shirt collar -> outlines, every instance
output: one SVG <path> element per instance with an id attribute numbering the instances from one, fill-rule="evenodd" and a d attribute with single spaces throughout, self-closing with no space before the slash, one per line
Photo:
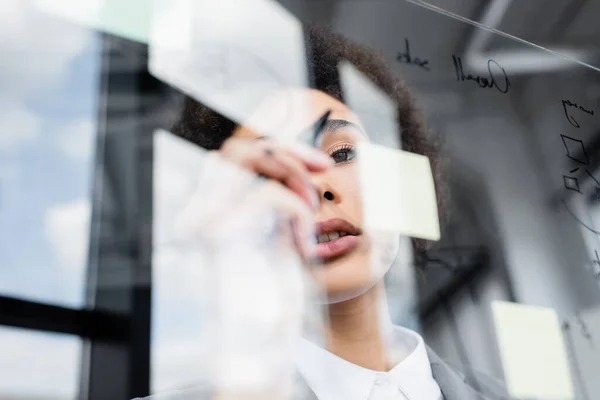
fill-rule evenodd
<path id="1" fill-rule="evenodd" d="M 400 362 L 396 365 L 388 372 L 391 383 L 405 393 L 408 398 L 438 399 L 442 396 L 440 389 L 433 377 L 430 362 L 425 344 L 422 338 L 418 333 L 408 329 L 400 327 L 396 327 L 395 331 L 397 340 L 413 341 L 414 345 L 413 350 Z"/>
<path id="2" fill-rule="evenodd" d="M 389 339 L 395 352 L 391 354 L 400 360 L 389 372 L 379 372 L 361 367 L 351 363 L 329 352 L 305 339 L 301 339 L 296 358 L 297 368 L 317 397 L 322 400 L 336 400 L 342 398 L 348 400 L 367 400 L 376 381 L 386 380 L 406 394 L 408 398 L 431 399 L 439 400 L 441 393 L 439 387 L 433 378 L 427 352 L 423 340 L 419 334 L 411 330 L 400 327 L 394 327 Z"/>

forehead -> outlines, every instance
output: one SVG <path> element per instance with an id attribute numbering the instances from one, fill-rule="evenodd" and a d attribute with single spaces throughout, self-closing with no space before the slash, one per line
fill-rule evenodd
<path id="1" fill-rule="evenodd" d="M 313 89 L 300 88 L 282 90 L 266 98 L 257 108 L 243 126 L 239 126 L 234 133 L 234 136 L 255 137 L 266 135 L 288 139 L 294 138 L 330 110 L 329 119 L 350 121 L 365 130 L 358 118 L 345 104 L 323 92 Z"/>

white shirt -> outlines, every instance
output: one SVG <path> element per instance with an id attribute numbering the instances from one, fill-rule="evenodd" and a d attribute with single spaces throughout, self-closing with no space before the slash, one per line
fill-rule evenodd
<path id="1" fill-rule="evenodd" d="M 433 378 L 429 360 L 423 339 L 418 333 L 405 328 L 394 326 L 391 332 L 391 343 L 393 350 L 402 353 L 402 360 L 388 372 L 380 372 L 361 367 L 351 363 L 329 352 L 307 340 L 302 338 L 296 358 L 297 368 L 319 400 L 438 400 L 443 399 L 439 386 Z"/>

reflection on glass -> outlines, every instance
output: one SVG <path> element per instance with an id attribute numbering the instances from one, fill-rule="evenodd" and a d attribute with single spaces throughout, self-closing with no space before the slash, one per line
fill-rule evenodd
<path id="1" fill-rule="evenodd" d="M 135 339 L 107 347 L 123 352 L 102 359 L 103 345 L 92 337 L 90 380 L 105 383 L 107 392 L 140 395 L 194 388 L 188 395 L 200 398 L 209 391 L 252 393 L 263 399 L 295 391 L 298 399 L 443 398 L 447 400 L 498 399 L 525 393 L 543 399 L 538 382 L 552 378 L 541 365 L 551 357 L 555 376 L 543 389 L 579 400 L 600 399 L 597 383 L 597 311 L 600 300 L 600 144 L 599 71 L 559 55 L 409 1 L 170 1 L 156 2 L 158 12 L 148 20 L 149 2 L 132 1 L 120 12 L 119 2 L 10 1 L 0 17 L 1 80 L 0 115 L 4 129 L 0 138 L 0 303 L 8 296 L 81 307 L 89 232 L 99 232 L 98 279 L 87 279 L 99 307 L 133 312 L 108 318 L 123 324 Z M 581 61 L 597 64 L 596 3 L 575 1 L 540 7 L 538 2 L 492 1 L 480 7 L 470 2 L 442 5 L 457 13 L 555 49 Z M 80 356 L 54 336 L 2 327 L 1 341 L 9 344 L 0 357 L 0 377 L 8 376 L 8 396 L 75 396 L 74 386 L 53 386 L 37 377 L 49 377 L 57 385 L 64 370 L 75 376 L 77 368 L 52 363 L 53 371 L 25 369 L 14 351 L 56 363 Z M 90 186 L 96 124 L 109 142 L 93 185 L 105 194 L 94 211 L 100 223 L 90 227 Z M 152 390 L 148 391 L 145 331 L 152 306 Z M 103 36 L 103 70 L 99 70 L 99 41 L 90 26 L 120 37 Z M 113 356 L 125 360 L 123 376 L 101 363 Z M 524 311 L 499 315 L 491 305 L 504 301 Z M 100 20 L 85 19 L 90 5 L 106 6 Z M 142 21 L 152 21 L 147 48 L 129 39 L 146 41 Z M 96 81 L 101 74 L 106 92 L 96 106 Z M 149 205 L 153 205 L 151 280 L 149 242 Z M 10 309 L 0 323 L 14 324 L 20 310 Z M 424 163 L 400 162 L 398 154 L 414 156 Z M 16 386 L 28 382 L 43 393 Z M 56 348 L 69 357 L 51 356 Z"/>

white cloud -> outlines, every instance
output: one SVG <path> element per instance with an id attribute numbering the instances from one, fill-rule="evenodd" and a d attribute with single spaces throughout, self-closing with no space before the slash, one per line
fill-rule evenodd
<path id="1" fill-rule="evenodd" d="M 0 327 L 0 393 L 0 398 L 13 395 L 17 398 L 32 396 L 51 399 L 76 399 L 81 351 L 81 340 L 73 336 L 35 332 L 26 330 Z"/>
<path id="2" fill-rule="evenodd" d="M 86 118 L 84 119 L 77 120 L 62 128 L 58 136 L 58 145 L 62 152 L 68 157 L 78 160 L 87 161 L 91 160 L 94 147 L 95 132 L 96 126 L 94 121 L 90 118 Z"/>
<path id="3" fill-rule="evenodd" d="M 38 137 L 39 130 L 41 126 L 40 118 L 23 105 L 13 102 L 2 101 L 0 97 L 0 121 L 2 121 L 2 127 L 0 131 L 0 151 L 9 151 L 25 143 L 35 141 Z"/>
<path id="4" fill-rule="evenodd" d="M 88 199 L 79 199 L 71 202 L 55 205 L 47 209 L 45 215 L 44 226 L 46 237 L 53 249 L 59 261 L 61 267 L 73 270 L 83 270 L 86 264 L 86 259 L 89 241 L 90 211 L 90 203 Z"/>

